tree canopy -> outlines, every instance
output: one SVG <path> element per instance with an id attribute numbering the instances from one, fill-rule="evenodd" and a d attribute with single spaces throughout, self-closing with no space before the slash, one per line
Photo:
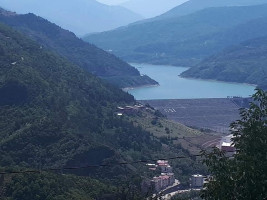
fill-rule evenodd
<path id="1" fill-rule="evenodd" d="M 253 96 L 253 101 L 251 104 L 249 109 L 242 109 L 240 113 L 241 119 L 231 124 L 233 139 L 232 138 L 233 144 L 236 149 L 236 154 L 231 157 L 227 156 L 226 152 L 221 151 L 215 147 L 212 152 L 203 151 L 204 162 L 208 167 L 211 175 L 208 179 L 208 183 L 204 185 L 201 196 L 204 199 L 219 199 L 217 200 L 224 199 L 247 199 L 261 200 L 267 198 L 267 174 L 266 172 L 267 162 L 267 93 L 259 88 Z"/>

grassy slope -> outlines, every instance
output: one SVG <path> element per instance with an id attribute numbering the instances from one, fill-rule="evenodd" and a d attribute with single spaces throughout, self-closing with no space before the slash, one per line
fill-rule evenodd
<path id="1" fill-rule="evenodd" d="M 261 6 L 233 7 L 208 8 L 189 15 L 167 19 L 144 23 L 134 24 L 111 31 L 101 33 L 88 36 L 84 39 L 97 45 L 102 48 L 113 50 L 114 54 L 128 61 L 135 62 L 147 62 L 157 64 L 192 65 L 197 63 L 202 59 L 222 49 L 230 43 L 223 43 L 229 36 L 225 38 L 221 35 L 230 31 L 235 27 L 254 19 L 259 18 L 264 16 L 267 17 L 267 5 L 262 5 Z M 237 38 L 232 33 L 231 38 Z M 233 39 L 230 44 L 237 42 Z M 238 29 L 236 33 L 240 33 Z"/>
<path id="2" fill-rule="evenodd" d="M 136 69 L 111 54 L 92 45 L 84 42 L 72 33 L 61 28 L 60 27 L 32 14 L 20 15 L 16 15 L 3 11 L 0 15 L 0 21 L 9 25 L 31 37 L 34 40 L 51 50 L 52 50 L 65 57 L 74 63 L 94 74 L 98 76 L 105 77 L 111 82 L 116 84 L 121 87 L 136 86 L 156 83 L 148 77 L 142 77 Z M 125 77 L 123 81 L 121 81 L 121 76 Z"/>
<path id="3" fill-rule="evenodd" d="M 187 127 L 182 124 L 169 120 L 163 117 L 158 117 L 153 114 L 155 111 L 148 109 L 147 111 L 142 113 L 141 115 L 135 116 L 129 119 L 136 125 L 140 125 L 146 130 L 152 133 L 155 138 L 157 138 L 166 144 L 172 144 L 175 146 L 182 148 L 187 151 L 188 151 L 192 154 L 198 154 L 202 147 L 205 142 L 213 140 L 221 137 L 214 133 L 210 132 L 210 133 L 201 132 L 201 131 Z"/>

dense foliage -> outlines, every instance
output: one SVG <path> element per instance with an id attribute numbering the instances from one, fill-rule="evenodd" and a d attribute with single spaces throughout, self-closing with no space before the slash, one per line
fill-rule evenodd
<path id="1" fill-rule="evenodd" d="M 184 16 L 174 16 L 170 18 L 162 19 L 161 18 L 137 23 L 111 31 L 89 35 L 83 40 L 91 42 L 105 49 L 112 49 L 114 54 L 130 62 L 143 62 L 157 64 L 167 64 L 192 66 L 208 56 L 212 55 L 230 45 L 237 44 L 245 40 L 266 35 L 267 35 L 266 21 L 267 13 L 267 5 L 261 5 L 259 6 L 229 7 L 209 8 Z M 264 20 L 258 19 L 266 17 Z M 175 12 L 175 9 L 171 11 L 169 12 Z M 264 24 L 260 24 L 263 20 Z M 258 23 L 256 19 L 260 20 Z"/>
<path id="2" fill-rule="evenodd" d="M 241 120 L 234 122 L 231 126 L 233 130 L 233 137 L 234 135 L 233 143 L 236 149 L 236 154 L 232 157 L 215 148 L 212 153 L 203 152 L 204 158 L 205 158 L 204 162 L 210 170 L 211 176 L 208 180 L 208 182 L 202 192 L 202 198 L 209 200 L 219 199 L 217 200 L 229 199 L 248 200 L 246 199 L 261 200 L 267 198 L 267 175 L 266 171 L 267 161 L 266 155 L 267 149 L 267 93 L 259 89 L 253 96 L 254 100 L 249 109 L 245 109 L 241 111 Z"/>
<path id="3" fill-rule="evenodd" d="M 8 200 L 27 200 L 31 199 L 38 200 L 68 200 L 75 199 L 79 200 L 90 199 L 100 199 L 105 198 L 105 196 L 113 197 L 114 200 L 117 188 L 115 187 L 110 187 L 96 180 L 90 179 L 92 178 L 79 177 L 71 175 L 63 175 L 47 173 L 41 172 L 43 173 L 29 174 L 22 174 L 10 176 L 6 174 L 4 180 L 0 184 L 0 189 L 6 195 L 2 196 L 0 191 L 0 198 Z"/>
<path id="4" fill-rule="evenodd" d="M 224 81 L 228 81 L 246 83 L 257 84 L 260 88 L 267 89 L 267 37 L 262 37 L 244 42 L 239 45 L 227 49 L 221 53 L 217 55 L 211 57 L 205 60 L 195 67 L 192 68 L 181 74 L 185 77 L 190 77 L 208 79 L 214 79 Z"/>
<path id="5" fill-rule="evenodd" d="M 34 40 L 38 42 L 43 46 L 58 53 L 77 65 L 98 76 L 103 77 L 115 84 L 121 87 L 136 86 L 156 83 L 148 77 L 140 76 L 138 70 L 109 53 L 83 41 L 75 36 L 74 34 L 40 17 L 35 16 L 34 14 L 18 15 L 2 10 L 0 16 L 0 21 L 26 34 Z M 122 75 L 125 79 L 121 80 Z"/>
<path id="6" fill-rule="evenodd" d="M 109 158 L 115 159 L 122 159 L 118 152 L 130 149 L 147 152 L 142 155 L 150 155 L 149 152 L 161 148 L 160 144 L 150 139 L 150 135 L 142 129 L 135 127 L 129 122 L 115 115 L 116 106 L 134 102 L 133 97 L 105 83 L 73 65 L 66 60 L 52 53 L 43 50 L 40 46 L 1 24 L 0 29 L 0 67 L 0 94 L 1 98 L 0 121 L 0 162 L 2 166 L 17 165 L 27 167 L 67 166 L 93 164 L 98 164 Z"/>
<path id="7" fill-rule="evenodd" d="M 178 145 L 173 145 L 169 138 L 164 139 L 156 137 L 137 124 L 133 123 L 127 116 L 116 116 L 117 106 L 130 105 L 135 102 L 132 96 L 104 82 L 65 59 L 42 48 L 42 46 L 0 23 L 0 161 L 1 171 L 6 171 L 10 166 L 16 170 L 32 168 L 40 170 L 49 168 L 78 167 L 120 162 L 164 158 L 178 156 L 189 156 L 190 152 Z M 73 171 L 67 170 L 62 171 L 67 174 L 72 173 L 83 176 L 91 176 L 99 181 L 71 176 L 42 173 L 34 175 L 6 176 L 3 184 L 0 177 L 0 196 L 9 199 L 18 199 L 22 197 L 26 199 L 36 198 L 49 199 L 72 199 L 76 197 L 82 199 L 88 199 L 102 196 L 99 191 L 116 194 L 110 199 L 139 199 L 141 176 L 149 174 L 147 167 L 143 164 L 131 164 L 123 166 L 115 165 L 109 167 L 87 168 Z M 180 175 L 178 179 L 184 183 L 188 182 L 188 175 L 205 169 L 197 163 L 194 157 L 171 162 L 175 170 L 176 175 Z M 153 118 L 162 116 L 159 112 L 152 111 Z M 49 198 L 50 189 L 53 194 L 54 198 Z M 100 187 L 94 193 L 94 187 Z"/>

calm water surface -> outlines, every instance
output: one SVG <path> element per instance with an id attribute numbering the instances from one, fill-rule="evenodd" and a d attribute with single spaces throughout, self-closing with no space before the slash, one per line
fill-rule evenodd
<path id="1" fill-rule="evenodd" d="M 207 98 L 225 98 L 228 96 L 238 96 L 247 97 L 253 94 L 255 87 L 251 85 L 232 83 L 219 82 L 215 81 L 203 80 L 190 79 L 178 77 L 182 72 L 188 69 L 184 67 L 178 67 L 158 65 L 142 64 L 131 64 L 139 70 L 141 74 L 145 74 L 149 76 L 161 84 L 159 86 L 135 88 L 128 91 L 131 94 L 138 100 L 163 99 L 184 99 Z"/>

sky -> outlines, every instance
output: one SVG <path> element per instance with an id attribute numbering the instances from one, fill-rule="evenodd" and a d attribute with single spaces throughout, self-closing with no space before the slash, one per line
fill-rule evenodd
<path id="1" fill-rule="evenodd" d="M 103 3 L 109 5 L 117 5 L 125 2 L 128 0 L 97 0 L 98 2 Z"/>
<path id="2" fill-rule="evenodd" d="M 97 0 L 98 2 L 109 5 L 120 5 L 144 17 L 145 18 L 151 18 L 160 15 L 177 6 L 189 0 Z"/>

